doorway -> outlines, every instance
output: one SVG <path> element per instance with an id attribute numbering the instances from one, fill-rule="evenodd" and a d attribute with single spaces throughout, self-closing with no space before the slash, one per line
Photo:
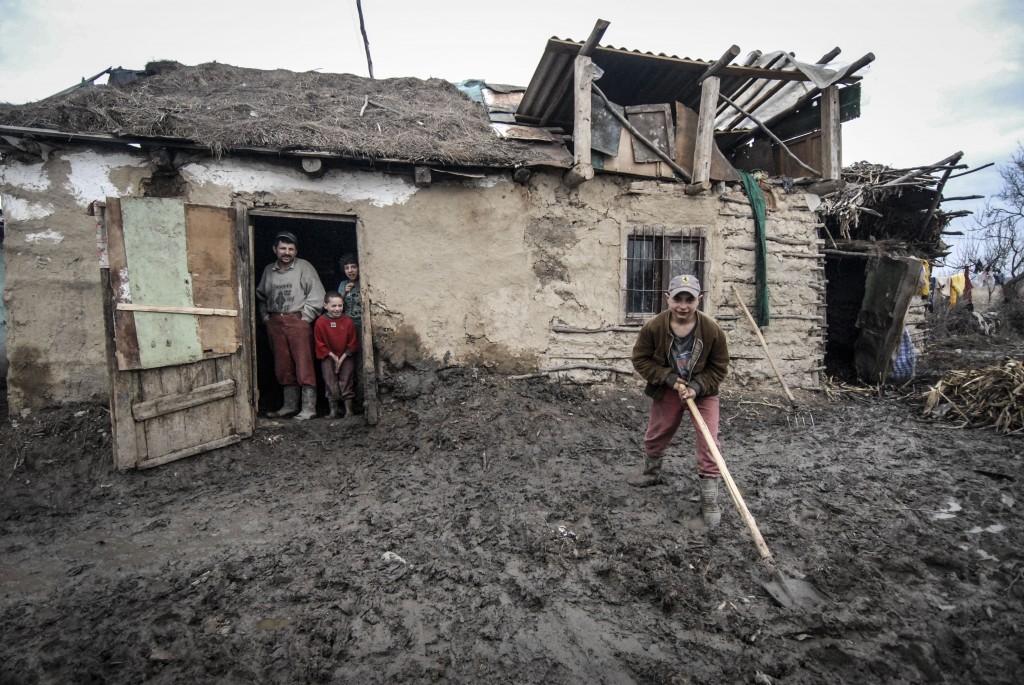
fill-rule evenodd
<path id="1" fill-rule="evenodd" d="M 827 255 L 825 269 L 827 286 L 826 291 L 827 328 L 825 356 L 826 372 L 835 379 L 847 382 L 856 382 L 855 355 L 855 346 L 859 333 L 857 323 L 865 292 L 868 256 L 864 255 Z"/>
<path id="2" fill-rule="evenodd" d="M 339 262 L 345 254 L 354 254 L 358 257 L 356 217 L 347 215 L 306 214 L 255 209 L 250 209 L 248 213 L 252 233 L 253 293 L 265 268 L 275 261 L 273 250 L 274 238 L 279 231 L 291 231 L 298 239 L 298 257 L 309 261 L 317 272 L 326 292 L 335 290 L 344 277 Z M 255 340 L 256 361 L 257 411 L 261 413 L 278 409 L 283 401 L 282 390 L 275 378 L 272 352 L 265 327 L 257 322 Z M 328 408 L 318 370 L 317 413 L 322 416 Z M 362 379 L 361 370 L 357 368 L 357 378 Z"/>

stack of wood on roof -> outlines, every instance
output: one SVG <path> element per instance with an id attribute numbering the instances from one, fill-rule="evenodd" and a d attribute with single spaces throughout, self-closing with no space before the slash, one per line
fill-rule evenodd
<path id="1" fill-rule="evenodd" d="M 929 415 L 942 416 L 956 420 L 960 427 L 975 427 L 992 426 L 1004 434 L 1024 434 L 1024 362 L 1008 358 L 1001 364 L 978 369 L 952 371 L 927 392 L 924 412 Z"/>
<path id="2" fill-rule="evenodd" d="M 822 195 L 819 211 L 825 218 L 826 228 L 835 241 L 867 241 L 890 250 L 907 250 L 918 255 L 939 256 L 946 248 L 941 236 L 954 234 L 945 230 L 953 218 L 970 214 L 966 211 L 943 211 L 939 203 L 980 198 L 980 196 L 943 197 L 942 192 L 948 180 L 985 167 L 963 171 L 968 166 L 958 163 L 963 153 L 958 152 L 935 164 L 919 167 L 900 169 L 861 161 L 843 169 L 841 184 L 835 189 Z M 856 249 L 855 245 L 846 244 L 845 249 Z"/>

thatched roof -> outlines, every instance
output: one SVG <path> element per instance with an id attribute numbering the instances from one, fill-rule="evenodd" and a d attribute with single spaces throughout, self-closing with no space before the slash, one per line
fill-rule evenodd
<path id="1" fill-rule="evenodd" d="M 445 80 L 402 78 L 376 80 L 345 74 L 247 69 L 216 63 L 188 66 L 169 61 L 151 62 L 136 80 L 120 85 L 88 86 L 25 105 L 0 104 L 0 125 L 27 127 L 73 133 L 103 133 L 130 138 L 169 139 L 202 145 L 217 155 L 236 150 L 257 149 L 284 152 L 300 150 L 330 153 L 348 158 L 468 166 L 512 166 L 530 160 L 530 144 L 497 138 L 490 126 L 486 110 Z"/>

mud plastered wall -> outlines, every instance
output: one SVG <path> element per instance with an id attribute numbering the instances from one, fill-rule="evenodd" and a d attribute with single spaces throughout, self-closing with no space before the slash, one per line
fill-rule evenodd
<path id="1" fill-rule="evenodd" d="M 46 161 L 19 161 L 8 157 L 0 168 L 0 189 L 5 216 L 4 260 L 6 270 L 3 295 L 8 314 L 8 394 L 11 413 L 72 402 L 107 402 L 102 290 L 97 255 L 97 225 L 87 208 L 92 201 L 135 192 L 148 174 L 146 157 L 128 152 L 101 152 L 79 149 L 52 153 Z"/>
<path id="2" fill-rule="evenodd" d="M 799 191 L 789 194 L 776 189 L 765 190 L 767 206 L 766 217 L 767 270 L 770 322 L 761 332 L 780 372 L 790 387 L 815 388 L 820 387 L 820 373 L 824 368 L 825 334 L 825 287 L 823 241 L 818 238 L 819 218 L 810 209 L 803 193 Z M 777 381 L 752 325 L 736 302 L 731 286 L 735 286 L 748 310 L 756 317 L 754 275 L 755 260 L 753 215 L 745 196 L 737 187 L 721 196 L 720 225 L 725 247 L 722 263 L 728 293 L 717 318 L 729 335 L 734 379 L 742 384 Z"/>
<path id="3" fill-rule="evenodd" d="M 514 182 L 508 174 L 495 173 L 476 179 L 437 180 L 429 187 L 416 187 L 410 173 L 331 169 L 317 179 L 302 174 L 297 161 L 236 158 L 193 161 L 178 168 L 180 200 L 225 207 L 237 202 L 292 212 L 343 214 L 357 217 L 362 279 L 369 295 L 378 352 L 395 366 L 421 359 L 453 364 L 481 364 L 505 373 L 527 373 L 555 366 L 589 363 L 618 371 L 579 371 L 582 380 L 635 379 L 628 358 L 639 327 L 625 326 L 622 304 L 626 241 L 636 226 L 660 225 L 668 229 L 704 229 L 706 238 L 706 310 L 729 328 L 734 380 L 744 383 L 772 377 L 750 328 L 735 308 L 729 286 L 735 282 L 753 303 L 753 220 L 743 194 L 687 196 L 680 185 L 601 175 L 573 190 L 566 187 L 559 172 L 536 171 L 526 184 Z M 47 208 L 23 210 L 10 226 L 21 251 L 8 250 L 7 295 L 12 302 L 11 362 L 22 364 L 12 375 L 11 409 L 76 401 L 106 401 L 101 292 L 95 257 L 95 221 L 84 212 L 89 202 L 113 195 L 140 195 L 153 170 L 143 155 L 92 150 L 60 155 L 44 164 L 6 166 L 3 192 L 13 200 Z M 819 299 L 817 258 L 792 256 L 816 251 L 815 220 L 798 196 L 782 197 L 769 215 L 768 236 L 787 242 L 769 242 L 769 281 L 773 295 L 773 323 L 767 334 L 787 372 L 806 373 L 821 361 L 814 330 Z M 40 309 L 34 303 L 56 287 L 57 305 Z M 63 238 L 47 242 L 26 237 L 49 231 Z M 18 308 L 16 301 L 28 296 L 34 305 Z M 95 179 L 91 185 L 74 181 L 81 176 Z M 48 277 L 48 285 L 40 285 L 39 270 Z M 74 338 L 59 334 L 71 325 Z"/>
<path id="4" fill-rule="evenodd" d="M 748 309 L 754 312 L 754 222 L 751 206 L 739 186 L 723 188 L 723 192 L 688 197 L 682 185 L 645 181 L 627 182 L 620 186 L 623 196 L 605 211 L 620 229 L 618 270 L 624 269 L 625 243 L 630 230 L 635 226 L 660 225 L 668 231 L 702 228 L 706 239 L 705 311 L 716 318 L 728 334 L 731 357 L 730 382 L 743 385 L 778 382 L 745 314 L 736 302 L 732 287 L 736 286 Z M 771 324 L 762 332 L 782 373 L 791 387 L 818 388 L 824 356 L 824 259 L 821 252 L 822 241 L 817 238 L 818 220 L 801 192 L 787 194 L 768 191 L 767 232 Z M 597 316 L 560 310 L 558 321 L 592 329 L 585 332 L 563 332 L 570 326 L 554 326 L 545 360 L 551 368 L 589 365 L 619 368 L 621 372 L 575 370 L 563 372 L 580 380 L 597 380 L 631 373 L 630 354 L 639 326 L 623 326 L 623 312 L 606 308 Z M 581 199 L 596 197 L 597 184 L 586 183 L 579 193 Z"/>

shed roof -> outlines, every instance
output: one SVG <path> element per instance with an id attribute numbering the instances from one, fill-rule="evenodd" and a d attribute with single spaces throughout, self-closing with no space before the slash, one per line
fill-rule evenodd
<path id="1" fill-rule="evenodd" d="M 560 142 L 527 142 L 498 137 L 493 129 L 486 109 L 462 93 L 456 86 L 440 79 L 395 78 L 374 80 L 349 74 L 248 69 L 213 62 L 190 67 L 172 61 L 152 62 L 125 81 L 123 69 L 107 85 L 81 87 L 26 105 L 0 104 L 0 131 L 30 133 L 38 137 L 79 136 L 101 141 L 105 135 L 140 142 L 166 142 L 202 145 L 218 155 L 231 151 L 314 153 L 351 159 L 465 166 L 500 167 L 551 163 L 557 165 L 567 156 Z"/>
<path id="2" fill-rule="evenodd" d="M 853 74 L 874 58 L 869 54 L 851 64 L 841 65 L 833 62 L 840 52 L 837 48 L 822 56 L 814 65 L 797 62 L 790 53 L 780 52 L 765 53 L 754 51 L 740 64 L 726 66 L 716 73 L 721 78 L 720 93 L 765 122 L 788 113 L 802 100 L 808 101 L 820 92 L 819 86 L 823 77 L 844 86 L 856 83 L 861 79 Z M 701 90 L 700 79 L 715 62 L 606 46 L 596 46 L 590 55 L 594 63 L 603 72 L 596 83 L 611 101 L 623 106 L 680 102 L 694 110 L 699 108 Z M 548 42 L 516 114 L 520 122 L 544 125 L 557 125 L 571 130 L 573 123 L 573 61 L 586 43 L 552 37 Z M 724 144 L 744 138 L 757 126 L 724 101 L 718 107 L 716 129 L 720 134 L 731 133 Z M 721 136 L 718 145 L 724 147 Z"/>

